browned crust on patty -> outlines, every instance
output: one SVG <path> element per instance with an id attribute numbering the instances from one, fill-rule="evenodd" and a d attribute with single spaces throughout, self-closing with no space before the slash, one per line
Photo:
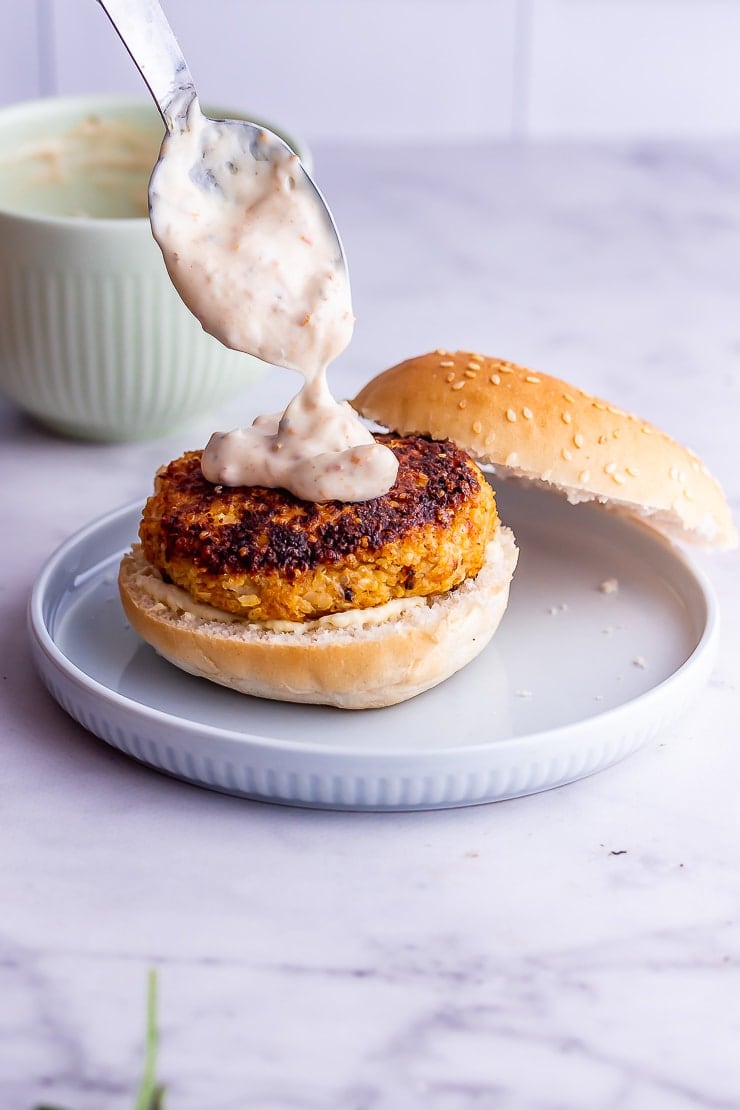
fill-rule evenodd
<path id="1" fill-rule="evenodd" d="M 357 503 L 302 501 L 286 491 L 254 487 L 215 487 L 201 475 L 201 452 L 191 452 L 172 462 L 158 474 L 154 493 L 146 504 L 139 535 L 147 558 L 169 579 L 186 589 L 195 599 L 254 620 L 278 619 L 305 620 L 329 613 L 377 605 L 396 597 L 422 596 L 448 590 L 479 570 L 497 519 L 492 488 L 467 454 L 448 442 L 435 442 L 419 436 L 401 437 L 388 435 L 377 437 L 394 451 L 400 463 L 396 483 L 385 496 Z"/>

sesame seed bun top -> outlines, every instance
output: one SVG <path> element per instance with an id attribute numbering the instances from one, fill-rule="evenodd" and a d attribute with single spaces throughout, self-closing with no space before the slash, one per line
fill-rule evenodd
<path id="1" fill-rule="evenodd" d="M 351 403 L 363 416 L 400 434 L 419 433 L 437 439 L 449 438 L 468 451 L 477 461 L 509 474 L 557 489 L 572 501 L 597 500 L 638 517 L 665 535 L 709 547 L 726 548 L 737 546 L 738 538 L 722 488 L 697 456 L 651 424 L 561 380 L 509 362 L 472 353 L 437 351 L 402 362 L 371 380 Z"/>

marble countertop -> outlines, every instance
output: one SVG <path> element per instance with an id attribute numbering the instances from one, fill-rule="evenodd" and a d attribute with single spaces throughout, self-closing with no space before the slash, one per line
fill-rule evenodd
<path id="1" fill-rule="evenodd" d="M 736 793 L 740 772 L 740 555 L 697 556 L 717 591 L 724 619 L 720 654 L 711 681 L 677 726 L 607 772 L 554 791 L 499 804 L 446 812 L 369 814 L 299 811 L 225 797 L 162 777 L 109 748 L 63 714 L 32 670 L 25 626 L 28 592 L 46 557 L 73 531 L 115 506 L 146 496 L 157 464 L 288 398 L 296 379 L 276 370 L 242 398 L 190 428 L 146 444 L 98 445 L 57 439 L 0 401 L 2 491 L 0 863 L 0 1105 L 11 1110 L 47 1103 L 73 1110 L 130 1110 L 141 1066 L 147 970 L 159 971 L 160 1071 L 172 1110 L 466 1110 L 657 1110 L 732 1109 L 740 1097 L 740 820 Z M 740 152 L 735 144 L 696 145 L 475 147 L 413 150 L 318 149 L 317 175 L 339 222 L 351 264 L 357 328 L 353 344 L 331 375 L 335 392 L 347 395 L 384 365 L 438 346 L 486 351 L 559 375 L 641 414 L 694 448 L 721 479 L 740 518 Z"/>

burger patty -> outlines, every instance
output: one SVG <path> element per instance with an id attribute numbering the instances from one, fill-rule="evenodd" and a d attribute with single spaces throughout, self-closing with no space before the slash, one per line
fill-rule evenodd
<path id="1" fill-rule="evenodd" d="M 493 491 L 472 458 L 452 444 L 414 436 L 379 435 L 377 439 L 391 448 L 400 463 L 396 483 L 386 495 L 363 502 L 306 502 L 279 488 L 214 486 L 201 475 L 201 452 L 188 452 L 158 473 L 154 493 L 146 503 L 139 533 L 145 556 L 167 580 L 185 589 L 196 600 L 252 620 L 310 620 L 327 614 L 380 605 L 392 599 L 444 593 L 479 571 L 498 520 Z"/>

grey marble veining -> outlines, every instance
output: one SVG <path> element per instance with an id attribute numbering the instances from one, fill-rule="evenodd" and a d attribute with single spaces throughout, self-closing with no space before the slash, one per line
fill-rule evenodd
<path id="1" fill-rule="evenodd" d="M 215 795 L 152 773 L 108 748 L 65 717 L 32 672 L 23 620 L 27 594 L 45 558 L 66 536 L 101 513 L 147 494 L 156 465 L 206 436 L 287 400 L 296 377 L 275 372 L 242 399 L 185 431 L 149 444 L 96 446 L 55 439 L 0 402 L 3 544 L 0 624 L 2 761 L 0 765 L 0 1107 L 22 1110 L 43 1102 L 76 1110 L 129 1110 L 142 1062 L 146 971 L 158 968 L 162 1040 L 160 1070 L 172 1110 L 734 1110 L 740 1099 L 740 880 L 737 782 L 740 775 L 739 554 L 698 558 L 720 597 L 724 626 L 720 657 L 708 687 L 676 728 L 608 772 L 546 794 L 474 809 L 409 815 L 319 813 L 266 806 Z M 317 151 L 317 175 L 342 229 L 351 269 L 358 324 L 354 343 L 331 375 L 334 389 L 347 395 L 384 365 L 437 346 L 482 349 L 562 376 L 643 414 L 698 450 L 723 482 L 740 517 L 740 151 L 728 145 L 478 147 L 399 151 L 337 148 Z"/>

